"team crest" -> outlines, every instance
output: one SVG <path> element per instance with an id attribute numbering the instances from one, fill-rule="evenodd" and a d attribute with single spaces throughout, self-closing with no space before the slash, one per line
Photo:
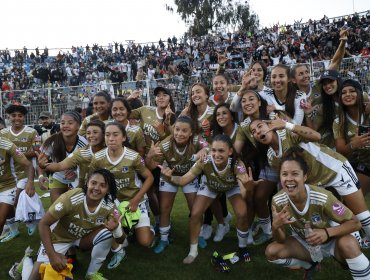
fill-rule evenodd
<path id="1" fill-rule="evenodd" d="M 233 175 L 229 175 L 226 179 L 226 181 L 231 182 L 235 180 L 235 177 Z"/>
<path id="2" fill-rule="evenodd" d="M 315 224 L 316 225 L 321 223 L 322 222 L 321 217 L 318 213 L 313 213 L 312 217 L 311 218 L 312 224 Z"/>
<path id="3" fill-rule="evenodd" d="M 128 166 L 124 166 L 122 169 L 123 174 L 124 173 L 127 173 L 129 170 Z"/>
<path id="4" fill-rule="evenodd" d="M 22 137 L 24 138 L 21 138 L 21 142 L 27 142 L 28 141 L 26 137 Z"/>
<path id="5" fill-rule="evenodd" d="M 96 220 L 96 224 L 100 224 L 99 225 L 104 223 L 104 217 L 97 217 Z"/>
<path id="6" fill-rule="evenodd" d="M 62 210 L 63 208 L 63 204 L 64 203 L 60 202 L 56 204 L 54 208 L 55 208 L 55 211 L 59 211 L 58 212 Z"/>
<path id="7" fill-rule="evenodd" d="M 0 165 L 2 165 L 5 161 L 5 159 L 1 157 L 0 158 Z"/>

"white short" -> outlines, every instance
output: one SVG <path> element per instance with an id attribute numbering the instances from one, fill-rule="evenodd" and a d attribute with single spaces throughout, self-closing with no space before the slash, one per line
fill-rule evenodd
<path id="1" fill-rule="evenodd" d="M 53 244 L 54 250 L 58 253 L 65 255 L 68 250 L 73 246 L 79 246 L 81 238 L 70 243 L 59 243 Z M 46 253 L 46 251 L 43 244 L 41 242 L 41 245 L 39 249 L 37 258 L 37 262 L 45 263 L 49 263 L 49 259 Z"/>
<path id="2" fill-rule="evenodd" d="M 262 179 L 268 181 L 275 182 L 279 182 L 279 177 L 278 172 L 273 169 L 268 165 L 265 165 L 263 169 L 261 169 L 259 175 L 259 179 Z"/>
<path id="3" fill-rule="evenodd" d="M 24 178 L 20 180 L 17 180 L 17 186 L 16 184 L 17 189 L 21 189 L 24 190 L 28 181 L 28 178 Z"/>
<path id="4" fill-rule="evenodd" d="M 135 229 L 143 227 L 150 227 L 150 219 L 148 211 L 149 207 L 149 203 L 147 199 L 144 199 L 143 201 L 139 203 L 138 207 L 140 208 L 141 214 L 138 224 L 135 225 Z M 120 203 L 121 202 L 116 199 L 115 202 L 116 206 L 118 207 Z"/>
<path id="5" fill-rule="evenodd" d="M 358 191 L 359 189 L 359 182 L 356 174 L 351 165 L 348 161 L 345 161 L 340 171 L 334 179 L 325 186 L 330 187 L 334 187 L 340 196 L 345 196 L 353 193 Z"/>
<path id="6" fill-rule="evenodd" d="M 159 191 L 162 192 L 166 192 L 177 193 L 179 187 L 169 183 L 161 178 L 160 180 Z M 196 193 L 198 190 L 199 186 L 198 182 L 198 178 L 197 177 L 194 181 L 188 184 L 181 188 L 183 193 Z"/>
<path id="7" fill-rule="evenodd" d="M 336 243 L 336 238 L 332 238 L 329 242 L 322 244 L 321 245 L 321 252 L 324 258 L 325 257 L 329 257 L 334 256 L 335 249 Z M 292 232 L 292 237 L 296 239 L 307 251 L 309 251 L 309 247 L 308 243 L 304 240 L 297 234 L 294 232 Z"/>
<path id="8" fill-rule="evenodd" d="M 16 188 L 14 188 L 1 192 L 0 193 L 0 203 L 5 203 L 10 205 L 14 205 L 15 201 L 16 192 Z"/>
<path id="9" fill-rule="evenodd" d="M 201 184 L 197 193 L 197 195 L 200 195 L 215 199 L 219 193 L 213 191 L 208 188 L 205 183 L 201 183 Z M 227 198 L 229 198 L 234 195 L 236 194 L 240 194 L 240 190 L 239 186 L 235 186 L 235 187 L 225 193 Z"/>

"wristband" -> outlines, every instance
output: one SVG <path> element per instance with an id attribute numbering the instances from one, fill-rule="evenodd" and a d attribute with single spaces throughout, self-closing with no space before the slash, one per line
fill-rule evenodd
<path id="1" fill-rule="evenodd" d="M 288 130 L 293 131 L 295 127 L 295 124 L 288 122 L 285 123 L 285 128 Z"/>
<path id="2" fill-rule="evenodd" d="M 112 234 L 115 239 L 119 238 L 123 236 L 123 232 L 122 227 L 120 222 L 118 226 L 118 227 L 112 231 Z"/>
<path id="3" fill-rule="evenodd" d="M 45 177 L 42 173 L 41 176 L 40 174 L 38 178 L 40 181 L 40 178 Z"/>
<path id="4" fill-rule="evenodd" d="M 354 150 L 354 148 L 351 142 L 349 144 L 351 150 Z"/>
<path id="5" fill-rule="evenodd" d="M 330 238 L 330 236 L 327 229 L 325 228 L 324 229 L 325 233 L 326 233 L 328 241 Z"/>

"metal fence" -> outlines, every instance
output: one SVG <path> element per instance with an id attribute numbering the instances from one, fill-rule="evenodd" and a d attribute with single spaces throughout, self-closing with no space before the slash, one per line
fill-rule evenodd
<path id="1" fill-rule="evenodd" d="M 173 97 L 177 111 L 182 110 L 188 101 L 189 92 L 191 85 L 197 82 L 201 82 L 211 87 L 212 78 L 216 72 L 204 72 L 200 71 L 195 74 L 190 76 L 182 75 L 171 77 L 172 78 L 125 82 L 121 84 L 91 84 L 88 86 L 66 87 L 49 87 L 7 92 L 7 91 L 0 92 L 0 116 L 5 117 L 5 108 L 11 104 L 11 99 L 15 100 L 27 107 L 29 112 L 26 118 L 26 125 L 32 125 L 38 122 L 38 117 L 41 111 L 48 111 L 52 113 L 56 121 L 58 121 L 62 113 L 68 110 L 73 110 L 78 107 L 82 108 L 82 97 L 84 93 L 88 93 L 91 98 L 95 92 L 104 89 L 108 90 L 112 96 L 127 95 L 137 88 L 142 90 L 141 101 L 147 105 L 154 104 L 154 98 L 153 91 L 156 86 L 163 86 L 169 88 L 173 93 Z M 353 78 L 358 80 L 364 87 L 365 91 L 370 92 L 370 84 L 369 57 L 356 57 L 344 59 L 339 71 L 343 78 Z M 329 65 L 330 61 L 317 61 L 309 63 L 312 81 L 317 80 L 324 69 Z M 235 70 L 225 71 L 231 84 L 239 84 L 243 69 Z M 269 86 L 271 67 L 268 70 L 268 75 L 266 79 L 266 85 Z"/>

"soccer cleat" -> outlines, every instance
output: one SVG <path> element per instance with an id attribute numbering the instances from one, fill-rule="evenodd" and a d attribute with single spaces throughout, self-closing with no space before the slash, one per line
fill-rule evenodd
<path id="1" fill-rule="evenodd" d="M 21 233 L 17 230 L 18 231 L 9 231 L 7 235 L 3 238 L 0 241 L 2 243 L 10 241 L 15 238 L 19 236 L 20 234 Z"/>
<path id="2" fill-rule="evenodd" d="M 107 267 L 109 268 L 107 269 L 113 269 L 119 266 L 122 261 L 126 258 L 126 253 L 124 249 L 123 252 L 124 253 L 118 252 L 114 253 L 114 254 L 111 259 Z M 104 277 L 103 279 L 105 279 Z"/>
<path id="3" fill-rule="evenodd" d="M 31 224 L 27 224 L 27 231 L 29 236 L 32 236 L 35 232 L 37 228 L 37 224 L 35 223 L 29 223 Z"/>
<path id="4" fill-rule="evenodd" d="M 154 247 L 153 252 L 157 254 L 162 253 L 169 244 L 169 241 L 166 241 L 160 240 L 156 247 Z"/>
<path id="5" fill-rule="evenodd" d="M 237 253 L 237 257 L 238 256 L 240 261 L 249 262 L 251 261 L 251 258 L 249 253 L 247 249 L 248 248 L 239 248 Z"/>
<path id="6" fill-rule="evenodd" d="M 109 280 L 106 278 L 104 278 L 102 274 L 98 272 L 95 273 L 90 275 L 86 275 L 85 279 L 88 280 Z"/>
<path id="7" fill-rule="evenodd" d="M 257 239 L 257 240 L 254 241 L 254 245 L 259 245 L 263 244 L 267 242 L 271 239 L 272 239 L 272 234 L 268 234 L 263 232 Z"/>
<path id="8" fill-rule="evenodd" d="M 217 271 L 225 273 L 226 272 L 230 272 L 230 267 L 226 261 L 221 257 L 223 256 L 219 256 L 217 252 L 214 252 L 212 258 L 211 257 L 211 262 L 214 266 Z"/>
<path id="9" fill-rule="evenodd" d="M 211 225 L 205 224 L 203 224 L 201 228 L 200 236 L 201 236 L 206 240 L 207 240 L 211 237 L 212 233 L 213 230 Z"/>
<path id="10" fill-rule="evenodd" d="M 6 223 L 3 228 L 3 230 L 0 236 L 0 240 L 2 239 L 9 233 L 10 229 L 8 225 Z"/>
<path id="11" fill-rule="evenodd" d="M 203 249 L 207 247 L 207 242 L 204 238 L 203 236 L 199 236 L 198 239 L 198 244 L 199 248 L 202 248 Z"/>
<path id="12" fill-rule="evenodd" d="M 230 227 L 229 224 L 223 224 L 225 225 L 219 224 L 216 231 L 215 235 L 213 239 L 214 242 L 218 242 L 222 241 L 225 235 L 230 231 Z"/>
<path id="13" fill-rule="evenodd" d="M 18 265 L 20 264 L 16 262 L 11 268 L 9 271 L 9 276 L 13 279 L 20 280 L 22 279 L 22 275 L 21 274 L 18 270 Z"/>
<path id="14" fill-rule="evenodd" d="M 307 280 L 313 280 L 314 278 L 315 273 L 319 271 L 320 269 L 320 263 L 316 262 L 314 263 L 312 263 L 312 265 L 309 269 L 305 269 L 304 278 L 302 279 Z"/>

